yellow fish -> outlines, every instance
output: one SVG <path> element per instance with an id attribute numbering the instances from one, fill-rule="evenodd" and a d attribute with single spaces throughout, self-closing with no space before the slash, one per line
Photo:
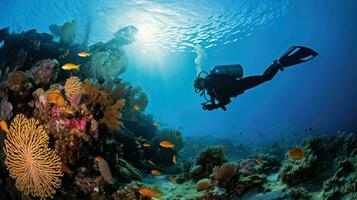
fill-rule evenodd
<path id="1" fill-rule="evenodd" d="M 152 165 L 156 165 L 152 160 L 148 160 L 148 163 Z"/>
<path id="2" fill-rule="evenodd" d="M 140 110 L 140 106 L 136 105 L 134 105 L 134 110 L 139 111 Z"/>
<path id="3" fill-rule="evenodd" d="M 64 70 L 74 70 L 72 69 L 80 70 L 80 65 L 77 65 L 72 63 L 68 63 L 62 66 L 63 71 Z"/>
<path id="4" fill-rule="evenodd" d="M 88 52 L 82 51 L 84 52 L 79 52 L 77 55 L 81 57 L 88 57 L 92 55 Z"/>
<path id="5" fill-rule="evenodd" d="M 153 125 L 157 127 L 161 126 L 160 125 L 160 123 L 158 122 L 153 122 Z"/>
<path id="6" fill-rule="evenodd" d="M 143 146 L 146 147 L 150 147 L 152 145 L 148 143 L 144 143 Z"/>
<path id="7" fill-rule="evenodd" d="M 0 122 L 0 126 L 3 131 L 7 133 L 9 133 L 8 126 L 6 122 L 7 121 L 1 120 Z"/>
<path id="8" fill-rule="evenodd" d="M 176 155 L 174 155 L 172 159 L 173 163 L 176 164 Z"/>
<path id="9" fill-rule="evenodd" d="M 169 179 L 172 183 L 177 184 L 176 177 L 174 176 Z"/>

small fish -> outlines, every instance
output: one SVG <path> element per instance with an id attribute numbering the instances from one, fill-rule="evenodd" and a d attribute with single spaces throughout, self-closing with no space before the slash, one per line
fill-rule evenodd
<path id="1" fill-rule="evenodd" d="M 123 148 L 124 146 L 124 144 L 122 144 L 118 147 Z"/>
<path id="2" fill-rule="evenodd" d="M 115 157 L 116 163 L 118 163 L 119 159 L 119 154 L 117 153 L 116 152 Z"/>
<path id="3" fill-rule="evenodd" d="M 98 156 L 95 159 L 98 163 L 99 170 L 101 174 L 104 179 L 105 180 L 110 183 L 113 184 L 113 179 L 110 168 L 109 169 L 109 165 L 102 157 Z"/>
<path id="4" fill-rule="evenodd" d="M 155 166 L 156 165 L 152 160 L 148 160 L 148 163 Z"/>
<path id="5" fill-rule="evenodd" d="M 151 147 L 151 144 L 147 143 L 145 143 L 141 146 L 147 147 Z"/>
<path id="6" fill-rule="evenodd" d="M 305 153 L 299 148 L 294 148 L 290 150 L 287 153 L 288 157 L 295 160 L 298 159 L 300 159 L 304 157 L 305 155 Z"/>
<path id="7" fill-rule="evenodd" d="M 160 123 L 158 122 L 153 122 L 153 125 L 157 127 L 161 126 L 160 125 Z"/>
<path id="8" fill-rule="evenodd" d="M 162 193 L 159 189 L 158 187 L 155 187 L 151 188 L 141 188 L 139 191 L 139 192 L 141 195 L 153 198 L 157 198 L 160 199 L 162 195 Z"/>
<path id="9" fill-rule="evenodd" d="M 176 155 L 174 155 L 172 159 L 173 163 L 176 164 Z"/>
<path id="10" fill-rule="evenodd" d="M 63 163 L 61 163 L 61 168 L 63 173 L 69 174 L 70 176 L 74 173 L 73 172 L 68 166 Z"/>
<path id="11" fill-rule="evenodd" d="M 177 181 L 175 176 L 171 177 L 170 178 L 169 180 L 171 180 L 169 181 L 175 184 L 177 184 Z"/>
<path id="12" fill-rule="evenodd" d="M 159 170 L 155 169 L 153 169 L 152 171 L 151 169 L 151 174 L 155 175 L 153 176 L 157 176 L 161 175 L 161 172 Z"/>
<path id="13" fill-rule="evenodd" d="M 92 55 L 88 52 L 82 51 L 84 52 L 79 52 L 77 55 L 81 57 L 89 57 Z"/>
<path id="14" fill-rule="evenodd" d="M 80 65 L 77 65 L 72 63 L 68 63 L 62 66 L 63 71 L 64 70 L 71 70 L 75 69 L 79 71 L 80 69 Z"/>
<path id="15" fill-rule="evenodd" d="M 160 142 L 160 146 L 166 148 L 173 148 L 174 147 L 174 143 L 173 145 L 170 141 L 167 140 L 163 140 L 165 141 Z"/>
<path id="16" fill-rule="evenodd" d="M 139 109 L 141 109 L 139 105 L 134 105 L 134 110 L 139 111 L 141 110 Z"/>
<path id="17" fill-rule="evenodd" d="M 8 126 L 6 122 L 7 121 L 1 120 L 0 122 L 0 126 L 3 131 L 7 133 L 9 133 Z"/>
<path id="18" fill-rule="evenodd" d="M 263 161 L 259 159 L 256 159 L 255 162 L 260 165 L 260 163 L 261 165 Z"/>

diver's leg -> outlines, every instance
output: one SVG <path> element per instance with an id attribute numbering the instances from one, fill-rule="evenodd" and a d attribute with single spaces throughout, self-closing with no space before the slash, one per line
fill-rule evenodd
<path id="1" fill-rule="evenodd" d="M 240 87 L 243 91 L 257 86 L 263 83 L 272 79 L 282 67 L 279 63 L 274 62 L 272 65 L 267 68 L 263 74 L 264 75 L 251 76 L 243 78 L 237 81 Z"/>

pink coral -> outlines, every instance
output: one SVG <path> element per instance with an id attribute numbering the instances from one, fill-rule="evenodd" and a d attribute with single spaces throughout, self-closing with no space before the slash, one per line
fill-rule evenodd
<path id="1" fill-rule="evenodd" d="M 86 128 L 86 126 L 87 118 L 85 117 L 81 119 L 75 119 L 71 121 L 71 126 L 76 130 L 80 132 L 84 132 Z"/>
<path id="2" fill-rule="evenodd" d="M 53 106 L 51 110 L 51 113 L 52 117 L 59 117 L 61 114 L 61 108 L 57 106 Z"/>
<path id="3" fill-rule="evenodd" d="M 10 119 L 12 115 L 12 111 L 13 107 L 11 103 L 8 101 L 6 97 L 1 100 L 1 118 L 4 119 Z"/>

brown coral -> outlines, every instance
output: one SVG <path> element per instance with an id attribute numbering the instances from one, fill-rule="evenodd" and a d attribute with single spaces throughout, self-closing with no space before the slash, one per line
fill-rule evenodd
<path id="1" fill-rule="evenodd" d="M 115 104 L 111 106 L 106 108 L 103 113 L 103 118 L 99 121 L 104 124 L 110 129 L 118 129 L 123 126 L 123 123 L 120 121 L 118 120 L 122 119 L 122 114 L 118 111 L 121 109 L 122 109 L 125 104 L 125 99 L 121 99 L 123 100 L 118 100 Z"/>
<path id="2" fill-rule="evenodd" d="M 10 131 L 5 142 L 5 148 L 4 148 L 6 156 L 5 163 L 9 171 L 10 175 L 16 181 L 16 186 L 20 191 L 42 199 L 52 196 L 61 185 L 61 177 L 62 175 L 60 158 L 56 155 L 52 149 L 48 148 L 49 137 L 43 126 L 34 118 L 28 120 L 23 114 L 18 114 L 13 120 L 10 127 Z"/>
<path id="3" fill-rule="evenodd" d="M 64 87 L 65 93 L 68 100 L 71 100 L 73 96 L 81 92 L 82 90 L 82 84 L 79 78 L 75 76 L 71 76 L 71 77 L 67 79 L 65 84 Z"/>
<path id="4" fill-rule="evenodd" d="M 212 171 L 211 177 L 218 180 L 227 180 L 233 177 L 235 174 L 237 170 L 237 166 L 235 164 L 231 163 L 226 163 L 222 165 L 214 167 Z"/>

